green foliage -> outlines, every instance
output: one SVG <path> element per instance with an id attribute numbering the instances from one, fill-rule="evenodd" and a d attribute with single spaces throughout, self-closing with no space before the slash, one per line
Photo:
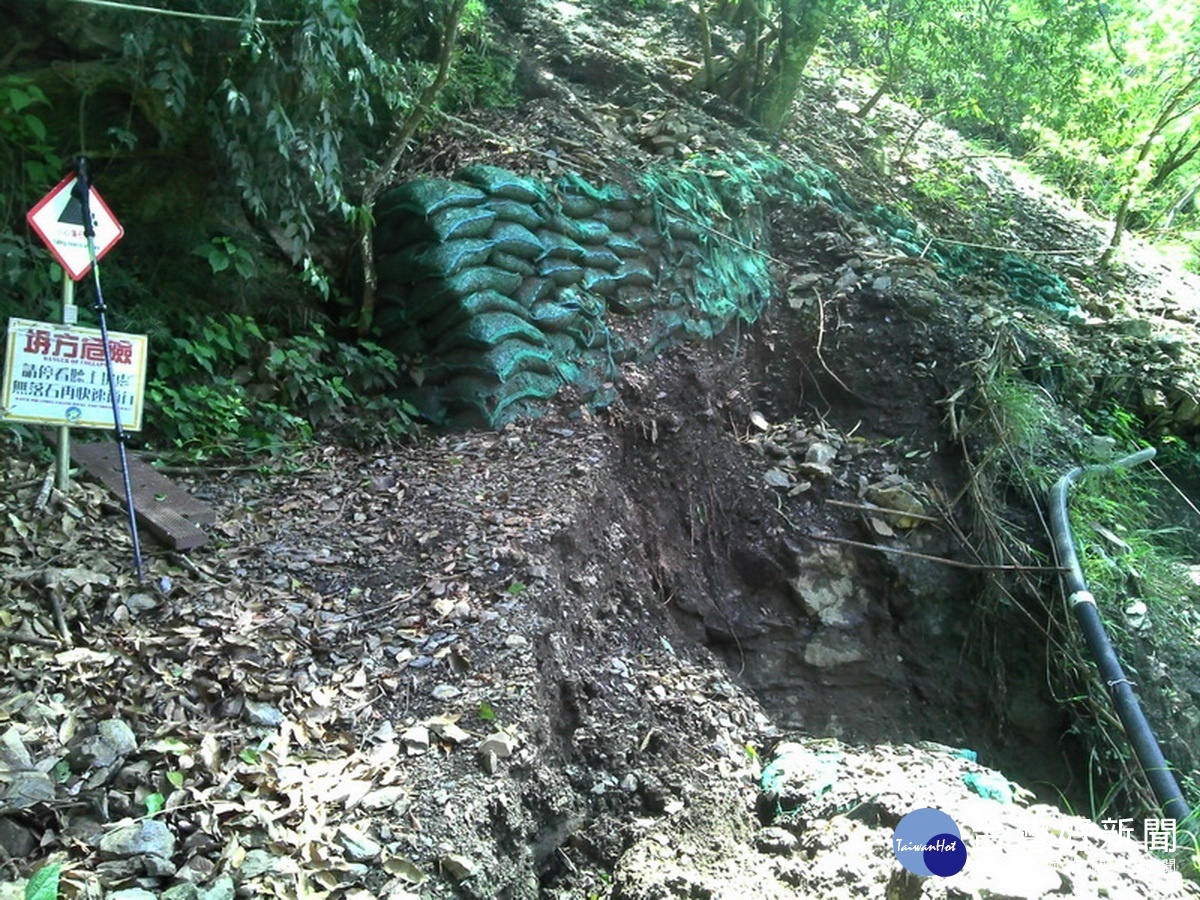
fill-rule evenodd
<path id="1" fill-rule="evenodd" d="M 216 236 L 209 241 L 194 248 L 193 253 L 208 262 L 213 274 L 218 274 L 231 268 L 243 279 L 249 279 L 254 276 L 257 268 L 254 257 L 249 251 L 235 244 L 231 238 L 224 236 Z"/>
<path id="2" fill-rule="evenodd" d="M 59 280 L 44 251 L 28 239 L 23 232 L 10 229 L 49 187 L 61 178 L 62 161 L 54 149 L 48 127 L 41 114 L 49 102 L 44 92 L 30 79 L 15 75 L 0 78 L 0 215 L 0 320 L 13 316 L 36 316 L 48 314 L 48 300 Z"/>
<path id="3" fill-rule="evenodd" d="M 516 59 L 498 47 L 492 31 L 487 8 L 481 0 L 467 0 L 459 25 L 456 59 L 448 81 L 438 100 L 439 105 L 451 110 L 470 107 L 507 108 L 515 106 L 519 100 L 515 85 Z"/>
<path id="4" fill-rule="evenodd" d="M 1068 466 L 1064 452 L 1074 449 L 1078 442 L 1053 399 L 1046 390 L 1012 373 L 1004 373 L 980 385 L 982 398 L 994 432 L 1000 440 L 995 452 L 1003 452 L 1008 458 L 1010 476 L 1028 483 L 1038 495 L 1043 495 Z"/>
<path id="5" fill-rule="evenodd" d="M 719 68 L 715 63 L 706 1 L 701 6 L 700 20 L 704 55 L 705 88 L 717 92 L 738 106 L 772 134 L 778 134 L 791 117 L 792 106 L 805 68 L 838 4 L 837 0 L 748 0 L 736 3 L 717 3 L 713 12 L 742 35 L 741 44 L 731 48 Z"/>
<path id="6" fill-rule="evenodd" d="M 1077 0 L 944 0 L 860 0 L 842 17 L 834 39 L 850 63 L 876 69 L 880 88 L 860 111 L 866 115 L 886 92 L 895 92 L 930 116 L 944 118 L 968 135 L 985 138 L 1019 154 L 1026 154 L 1076 198 L 1089 200 L 1116 217 L 1114 245 L 1124 224 L 1163 230 L 1184 229 L 1195 219 L 1200 156 L 1200 3 L 1159 4 L 1143 0 L 1098 4 Z"/>
<path id="7" fill-rule="evenodd" d="M 197 459 L 215 455 L 281 453 L 306 444 L 317 429 L 333 429 L 350 442 L 365 444 L 399 438 L 413 431 L 412 407 L 388 395 L 400 379 L 396 357 L 374 344 L 342 344 L 328 337 L 318 325 L 312 333 L 283 338 L 261 328 L 252 318 L 229 314 L 199 321 L 193 337 L 171 337 L 156 355 L 157 370 L 147 389 L 150 424 L 175 448 Z"/>
<path id="8" fill-rule="evenodd" d="M 62 867 L 58 862 L 41 867 L 27 881 L 24 892 L 24 900 L 56 900 L 57 896 Z"/>

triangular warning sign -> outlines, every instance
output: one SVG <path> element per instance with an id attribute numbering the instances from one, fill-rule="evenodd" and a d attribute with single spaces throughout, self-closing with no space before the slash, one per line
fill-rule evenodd
<path id="1" fill-rule="evenodd" d="M 84 222 L 82 204 L 80 200 L 73 191 L 70 198 L 60 214 L 57 221 L 64 224 L 83 226 Z"/>
<path id="2" fill-rule="evenodd" d="M 26 214 L 26 219 L 30 226 L 46 244 L 55 258 L 73 280 L 80 280 L 92 267 L 93 262 L 101 258 L 123 235 L 123 229 L 94 187 L 90 188 L 89 205 L 94 233 L 93 241 L 89 242 L 85 233 L 81 189 L 76 191 L 77 177 L 69 174 Z"/>

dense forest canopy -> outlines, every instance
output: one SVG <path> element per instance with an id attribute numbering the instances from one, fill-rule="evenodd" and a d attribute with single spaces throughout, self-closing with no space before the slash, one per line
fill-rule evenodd
<path id="1" fill-rule="evenodd" d="M 498 42 L 497 16 L 519 17 L 521 3 L 475 0 L 196 0 L 167 9 L 104 0 L 51 0 L 8 6 L 0 26 L 6 48 L 0 86 L 0 252 L 4 260 L 0 314 L 54 315 L 55 274 L 23 223 L 23 214 L 59 177 L 74 154 L 89 153 L 100 185 L 130 223 L 119 278 L 125 312 L 160 343 L 199 337 L 196 297 L 204 315 L 231 313 L 240 321 L 261 321 L 291 332 L 310 322 L 370 337 L 372 200 L 403 171 L 412 140 L 441 113 L 518 103 L 516 61 Z M 759 124 L 766 140 L 780 136 L 815 52 L 828 72 L 865 72 L 877 89 L 856 114 L 868 119 L 884 96 L 894 96 L 1003 152 L 1026 159 L 1088 208 L 1113 217 L 1112 246 L 1098 262 L 1105 265 L 1128 228 L 1196 245 L 1200 90 L 1200 2 L 1137 0 L 732 0 L 623 0 L 632 16 L 675 16 L 690 24 L 699 74 L 690 90 L 719 93 Z M 371 365 L 395 368 L 381 355 Z"/>

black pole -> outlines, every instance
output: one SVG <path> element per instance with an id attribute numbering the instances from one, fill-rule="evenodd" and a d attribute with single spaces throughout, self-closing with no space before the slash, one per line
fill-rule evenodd
<path id="1" fill-rule="evenodd" d="M 126 435 L 121 420 L 114 369 L 109 344 L 105 302 L 103 296 L 95 247 L 95 229 L 90 210 L 90 192 L 92 187 L 88 171 L 88 159 L 81 154 L 75 159 L 76 182 L 71 192 L 79 202 L 92 272 L 95 296 L 94 308 L 98 317 L 113 415 L 114 430 L 124 487 L 129 529 L 133 545 L 135 570 L 139 583 L 143 581 L 143 565 L 126 448 Z"/>

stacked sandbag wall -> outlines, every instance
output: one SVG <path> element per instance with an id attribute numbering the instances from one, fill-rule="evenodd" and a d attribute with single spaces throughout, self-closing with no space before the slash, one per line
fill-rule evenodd
<path id="1" fill-rule="evenodd" d="M 752 178 L 701 170 L 642 176 L 635 186 L 597 185 L 575 173 L 548 184 L 492 166 L 474 164 L 450 179 L 420 178 L 390 189 L 376 203 L 377 323 L 383 343 L 413 363 L 416 382 L 410 398 L 429 418 L 446 424 L 498 426 L 528 412 L 569 384 L 585 403 L 606 401 L 605 387 L 622 362 L 646 358 L 688 335 L 711 337 L 735 320 L 754 322 L 773 288 L 763 252 L 767 223 Z"/>

